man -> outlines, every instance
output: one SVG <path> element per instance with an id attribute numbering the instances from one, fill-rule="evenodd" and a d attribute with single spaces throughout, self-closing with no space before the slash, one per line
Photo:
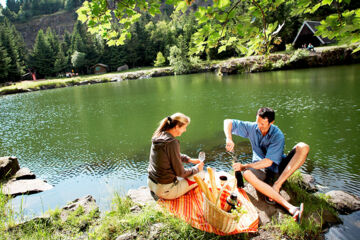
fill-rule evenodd
<path id="1" fill-rule="evenodd" d="M 224 131 L 226 138 L 226 151 L 233 151 L 235 145 L 232 139 L 233 134 L 249 139 L 251 143 L 253 152 L 252 163 L 248 164 L 235 163 L 233 167 L 235 171 L 243 171 L 244 178 L 260 192 L 267 196 L 267 202 L 276 202 L 283 206 L 293 217 L 296 221 L 300 222 L 303 210 L 303 203 L 299 207 L 295 207 L 284 199 L 279 193 L 283 184 L 305 161 L 309 151 L 309 146 L 304 143 L 298 143 L 286 157 L 283 153 L 285 142 L 284 136 L 280 129 L 274 125 L 275 113 L 271 108 L 264 107 L 258 110 L 256 118 L 256 122 L 252 122 L 228 119 L 224 120 Z M 272 186 L 268 184 L 268 179 L 277 179 Z"/>

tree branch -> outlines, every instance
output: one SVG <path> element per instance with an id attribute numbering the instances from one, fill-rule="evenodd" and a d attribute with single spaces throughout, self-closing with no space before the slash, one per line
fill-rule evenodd
<path id="1" fill-rule="evenodd" d="M 267 42 L 266 29 L 266 21 L 264 12 L 260 5 L 254 0 L 252 1 L 255 6 L 259 8 L 262 14 L 263 29 L 264 37 L 265 35 L 265 39 Z"/>
<path id="2" fill-rule="evenodd" d="M 266 33 L 266 23 L 265 14 L 263 10 L 259 4 L 254 0 L 252 0 L 253 4 L 260 9 L 260 10 L 262 14 L 263 30 L 263 32 L 266 44 L 265 47 L 267 52 L 267 41 L 268 41 Z"/>
<path id="3" fill-rule="evenodd" d="M 236 2 L 233 7 L 232 6 L 226 14 L 227 14 L 227 15 L 225 20 L 223 24 L 220 36 L 221 39 L 222 33 L 223 34 L 225 27 L 227 24 L 229 20 L 228 18 L 230 13 L 236 8 L 241 1 L 242 0 L 240 0 Z M 220 39 L 219 39 L 217 43 L 217 46 L 218 44 L 220 40 Z"/>

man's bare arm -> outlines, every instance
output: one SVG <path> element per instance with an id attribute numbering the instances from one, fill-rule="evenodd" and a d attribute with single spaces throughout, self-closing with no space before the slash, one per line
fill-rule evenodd
<path id="1" fill-rule="evenodd" d="M 248 164 L 235 163 L 233 166 L 234 170 L 237 171 L 242 171 L 247 168 L 261 169 L 269 167 L 272 165 L 273 161 L 267 158 L 265 158 L 261 160 L 260 161 Z"/>
<path id="2" fill-rule="evenodd" d="M 235 145 L 232 139 L 232 120 L 230 119 L 225 119 L 224 122 L 224 131 L 226 139 L 226 150 L 232 152 L 234 149 L 234 145 Z"/>

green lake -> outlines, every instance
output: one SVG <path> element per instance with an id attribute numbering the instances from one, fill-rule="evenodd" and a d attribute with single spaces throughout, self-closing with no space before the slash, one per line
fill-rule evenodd
<path id="1" fill-rule="evenodd" d="M 29 196 L 14 202 L 15 206 L 22 204 L 26 212 L 37 212 L 64 205 L 71 200 L 90 194 L 95 198 L 102 209 L 108 209 L 114 191 L 124 194 L 130 189 L 146 185 L 148 158 L 151 136 L 161 119 L 175 112 L 182 112 L 191 117 L 191 123 L 184 134 L 179 138 L 182 152 L 194 157 L 201 151 L 206 151 L 208 158 L 206 165 L 227 171 L 231 169 L 231 160 L 225 152 L 225 142 L 223 130 L 223 119 L 228 118 L 255 121 L 256 112 L 259 107 L 265 106 L 272 107 L 276 112 L 275 124 L 285 133 L 287 153 L 297 142 L 303 141 L 311 146 L 308 159 L 300 171 L 312 174 L 320 185 L 327 186 L 321 190 L 341 189 L 355 194 L 360 195 L 360 99 L 360 65 L 355 65 L 249 74 L 231 75 L 219 77 L 212 73 L 207 73 L 155 78 L 73 87 L 5 96 L 0 97 L 0 156 L 14 155 L 18 157 L 21 167 L 28 167 L 41 179 L 45 179 L 56 187 L 46 192 Z M 251 148 L 248 140 L 238 137 L 234 137 L 236 152 L 241 160 L 251 161 Z M 353 217 L 359 222 L 360 213 Z"/>

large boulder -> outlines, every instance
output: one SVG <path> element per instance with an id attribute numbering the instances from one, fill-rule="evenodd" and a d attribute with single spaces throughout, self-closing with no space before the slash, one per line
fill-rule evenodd
<path id="1" fill-rule="evenodd" d="M 29 168 L 21 168 L 20 170 L 16 172 L 16 173 L 12 178 L 17 180 L 28 179 L 34 179 L 36 178 L 35 174 L 31 172 Z"/>
<path id="2" fill-rule="evenodd" d="M 315 184 L 315 178 L 312 176 L 311 175 L 302 173 L 302 178 L 301 187 L 307 191 L 310 192 L 315 192 L 319 190 Z"/>
<path id="3" fill-rule="evenodd" d="M 54 187 L 43 180 L 37 179 L 27 179 L 25 180 L 12 180 L 3 185 L 2 192 L 7 195 L 15 196 L 25 194 L 31 194 L 40 192 L 52 189 Z"/>
<path id="4" fill-rule="evenodd" d="M 130 189 L 127 194 L 128 197 L 134 202 L 140 205 L 144 205 L 148 203 L 154 203 L 155 201 L 150 192 L 150 189 L 147 187 L 143 186 L 138 189 Z"/>
<path id="5" fill-rule="evenodd" d="M 19 163 L 16 157 L 12 156 L 8 157 L 8 156 L 4 157 L 0 157 L 0 180 L 8 178 L 14 175 L 20 168 Z"/>
<path id="6" fill-rule="evenodd" d="M 89 214 L 91 210 L 96 209 L 94 210 L 99 211 L 99 209 L 94 198 L 90 195 L 74 200 L 61 209 L 60 217 L 63 222 L 65 222 L 71 212 L 72 212 L 79 208 L 81 205 L 84 211 L 80 215 L 85 215 Z M 44 215 L 33 218 L 19 223 L 7 229 L 7 231 L 18 231 L 18 229 L 23 228 L 28 228 L 38 224 L 46 224 L 51 225 L 51 221 L 53 220 L 49 213 L 48 212 L 44 214 Z M 87 239 L 86 234 L 81 237 L 76 238 L 78 239 Z M 88 225 L 89 223 L 84 222 L 83 225 Z M 84 226 L 84 230 L 85 228 L 87 226 Z"/>
<path id="7" fill-rule="evenodd" d="M 329 202 L 334 206 L 336 210 L 343 214 L 348 214 L 354 211 L 360 210 L 360 197 L 353 195 L 353 194 L 338 190 L 334 190 L 324 194 L 329 197 Z"/>
<path id="8" fill-rule="evenodd" d="M 120 71 L 124 71 L 129 69 L 128 65 L 126 64 L 124 65 L 123 65 L 117 68 L 118 73 Z"/>

